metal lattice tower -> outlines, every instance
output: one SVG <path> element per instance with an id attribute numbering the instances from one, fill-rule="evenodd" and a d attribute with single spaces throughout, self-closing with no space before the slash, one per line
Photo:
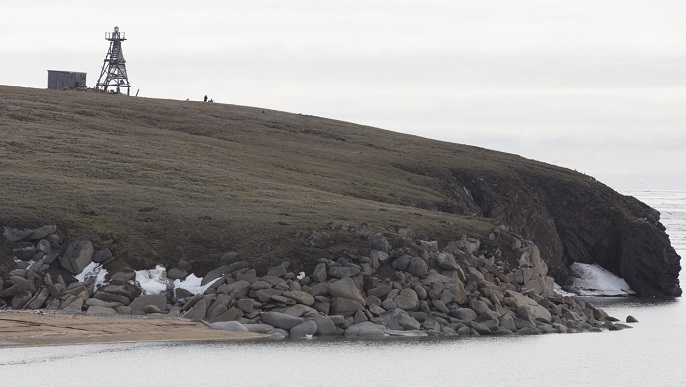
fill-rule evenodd
<path id="1" fill-rule="evenodd" d="M 119 31 L 119 29 L 116 25 L 113 32 L 105 34 L 105 39 L 110 41 L 110 46 L 104 62 L 100 76 L 96 85 L 96 89 L 102 92 L 114 92 L 123 94 L 121 89 L 126 88 L 126 94 L 130 95 L 130 85 L 128 79 L 124 57 L 121 48 L 121 42 L 126 40 L 125 33 Z"/>

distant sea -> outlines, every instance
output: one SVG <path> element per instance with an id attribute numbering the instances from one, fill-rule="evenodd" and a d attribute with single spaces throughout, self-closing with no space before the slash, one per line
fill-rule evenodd
<path id="1" fill-rule="evenodd" d="M 201 386 L 214 385 L 295 386 L 430 386 L 474 385 L 479 386 L 518 386 L 530 384 L 565 386 L 597 385 L 612 386 L 683 386 L 686 382 L 686 358 L 683 351 L 686 346 L 686 303 L 683 299 L 589 298 L 590 302 L 623 320 L 630 314 L 639 320 L 632 329 L 614 332 L 545 335 L 521 337 L 489 337 L 446 339 L 402 339 L 349 341 L 323 339 L 271 342 L 213 343 L 143 343 L 0 349 L 0 378 L 3 386 L 64 386 L 85 385 L 108 386 Z M 673 244 L 682 257 L 686 256 L 686 191 L 622 190 L 659 210 Z"/>

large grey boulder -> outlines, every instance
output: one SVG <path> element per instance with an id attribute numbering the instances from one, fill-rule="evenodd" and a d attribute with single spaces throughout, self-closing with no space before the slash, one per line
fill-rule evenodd
<path id="1" fill-rule="evenodd" d="M 86 312 L 87 314 L 106 315 L 112 315 L 117 313 L 118 312 L 114 309 L 109 307 L 100 306 L 96 305 L 91 305 L 93 306 L 89 306 Z"/>
<path id="2" fill-rule="evenodd" d="M 319 312 L 313 308 L 302 304 L 297 304 L 284 309 L 283 313 L 291 315 L 296 317 L 311 316 L 315 315 Z"/>
<path id="3" fill-rule="evenodd" d="M 20 247 L 13 249 L 12 252 L 16 257 L 18 259 L 23 261 L 27 261 L 29 260 L 34 256 L 35 252 L 35 248 L 33 245 L 29 245 L 31 246 Z"/>
<path id="4" fill-rule="evenodd" d="M 60 307 L 63 311 L 76 313 L 81 312 L 84 304 L 84 298 L 80 297 L 70 297 L 65 300 Z"/>
<path id="5" fill-rule="evenodd" d="M 405 330 L 420 330 L 421 325 L 418 321 L 408 314 L 403 312 L 397 315 L 396 320 L 397 324 Z"/>
<path id="6" fill-rule="evenodd" d="M 456 270 L 460 269 L 453 254 L 447 252 L 443 252 L 438 254 L 436 261 L 439 267 L 444 269 L 451 270 Z"/>
<path id="7" fill-rule="evenodd" d="M 304 318 L 296 317 L 284 313 L 278 312 L 266 312 L 261 315 L 262 320 L 266 323 L 282 329 L 289 330 L 295 326 L 300 324 L 304 322 Z"/>
<path id="8" fill-rule="evenodd" d="M 75 275 L 80 274 L 86 266 L 87 266 L 91 263 L 94 252 L 93 245 L 89 240 L 84 239 L 80 239 L 69 243 L 65 252 L 59 260 L 62 266 L 68 271 Z"/>
<path id="9" fill-rule="evenodd" d="M 218 329 L 231 332 L 249 332 L 248 328 L 239 322 L 235 321 L 223 321 L 219 322 L 214 322 L 208 325 L 213 329 Z"/>
<path id="10" fill-rule="evenodd" d="M 287 273 L 288 265 L 285 261 L 284 263 L 280 264 L 280 265 L 269 268 L 268 271 L 267 275 L 272 276 L 280 277 L 286 274 Z"/>
<path id="11" fill-rule="evenodd" d="M 143 313 L 146 306 L 152 305 L 163 312 L 166 308 L 167 300 L 165 294 L 158 294 L 156 295 L 144 295 L 136 298 L 128 305 L 131 309 L 133 314 Z"/>
<path id="12" fill-rule="evenodd" d="M 105 248 L 94 253 L 92 260 L 97 263 L 103 263 L 109 259 L 112 258 L 112 254 L 108 247 Z"/>
<path id="13" fill-rule="evenodd" d="M 327 278 L 327 273 L 326 264 L 322 262 L 320 262 L 315 267 L 313 271 L 312 278 L 315 281 L 321 283 L 325 282 Z"/>
<path id="14" fill-rule="evenodd" d="M 385 330 L 386 330 L 385 326 L 366 321 L 352 325 L 347 328 L 344 333 L 345 337 L 349 338 L 358 337 L 379 337 L 386 336 Z"/>
<path id="15" fill-rule="evenodd" d="M 243 280 L 239 280 L 230 284 L 223 284 L 217 288 L 217 293 L 223 293 L 228 295 L 234 298 L 238 298 L 245 297 L 251 289 L 251 283 L 247 281 Z"/>
<path id="16" fill-rule="evenodd" d="M 302 323 L 291 328 L 290 333 L 290 337 L 303 337 L 310 336 L 314 335 L 317 331 L 317 326 L 315 322 L 310 320 Z"/>
<path id="17" fill-rule="evenodd" d="M 424 277 L 428 274 L 429 270 L 428 264 L 421 257 L 415 256 L 410 259 L 408 266 L 407 271 L 411 274 L 418 277 Z"/>
<path id="18" fill-rule="evenodd" d="M 31 292 L 27 291 L 23 291 L 13 296 L 11 302 L 12 308 L 16 310 L 21 309 L 30 301 L 33 296 Z"/>
<path id="19" fill-rule="evenodd" d="M 329 277 L 338 278 L 348 277 L 352 277 L 360 273 L 360 269 L 356 267 L 352 266 L 347 267 L 341 266 L 331 266 L 329 269 Z"/>
<path id="20" fill-rule="evenodd" d="M 546 323 L 550 323 L 552 319 L 552 316 L 548 309 L 539 304 L 534 300 L 520 293 L 508 290 L 506 293 L 507 300 L 506 300 L 513 309 L 516 309 L 522 307 L 526 308 L 530 314 L 532 318 Z"/>
<path id="21" fill-rule="evenodd" d="M 27 238 L 27 239 L 32 240 L 38 240 L 46 238 L 47 236 L 55 233 L 57 229 L 56 225 L 48 225 L 39 228 L 33 231 Z"/>
<path id="22" fill-rule="evenodd" d="M 473 310 L 469 308 L 457 308 L 450 311 L 450 316 L 451 316 L 465 322 L 468 322 L 473 320 L 477 318 L 477 313 Z"/>
<path id="23" fill-rule="evenodd" d="M 27 230 L 11 229 L 4 227 L 3 235 L 9 242 L 15 243 L 23 240 L 28 238 L 31 234 L 33 230 Z"/>
<path id="24" fill-rule="evenodd" d="M 275 327 L 269 324 L 261 323 L 255 323 L 251 324 L 244 324 L 245 328 L 250 332 L 257 333 L 261 333 L 265 334 L 269 333 L 275 329 Z"/>
<path id="25" fill-rule="evenodd" d="M 369 243 L 373 249 L 388 253 L 388 252 L 390 248 L 390 244 L 386 237 L 379 233 L 378 233 L 369 238 Z"/>
<path id="26" fill-rule="evenodd" d="M 193 321 L 198 321 L 206 319 L 207 309 L 207 301 L 203 298 L 194 304 L 194 306 L 190 309 L 185 317 Z"/>
<path id="27" fill-rule="evenodd" d="M 34 280 L 27 280 L 23 279 L 16 282 L 10 287 L 5 289 L 0 293 L 0 297 L 5 298 L 13 297 L 18 294 L 27 291 L 32 294 L 37 290 Z"/>
<path id="28" fill-rule="evenodd" d="M 331 312 L 334 314 L 345 316 L 345 317 L 352 316 L 359 310 L 363 309 L 363 305 L 358 302 L 348 298 L 340 297 L 336 297 L 331 305 Z"/>
<path id="29" fill-rule="evenodd" d="M 316 335 L 321 336 L 326 336 L 337 335 L 338 332 L 334 323 L 329 316 L 319 315 L 314 316 L 312 321 L 314 321 L 317 327 Z"/>
<path id="30" fill-rule="evenodd" d="M 315 301 L 314 297 L 310 294 L 306 292 L 297 290 L 293 290 L 291 291 L 285 291 L 281 296 L 288 297 L 294 299 L 297 303 L 309 306 L 313 305 Z"/>
<path id="31" fill-rule="evenodd" d="M 328 292 L 331 296 L 345 298 L 356 301 L 362 305 L 365 305 L 365 300 L 354 281 L 349 277 L 345 277 L 333 283 L 329 283 Z"/>
<path id="32" fill-rule="evenodd" d="M 25 309 L 29 309 L 33 310 L 41 308 L 47 299 L 50 294 L 49 290 L 45 287 L 42 287 L 34 296 L 24 307 Z"/>
<path id="33" fill-rule="evenodd" d="M 399 295 L 394 298 L 394 303 L 395 301 L 397 307 L 406 311 L 416 310 L 419 304 L 419 299 L 417 294 L 414 289 L 409 288 L 405 288 L 400 291 Z"/>

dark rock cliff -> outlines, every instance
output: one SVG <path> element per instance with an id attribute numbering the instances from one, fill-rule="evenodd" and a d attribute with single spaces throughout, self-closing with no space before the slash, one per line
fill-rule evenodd
<path id="1" fill-rule="evenodd" d="M 622 195 L 590 177 L 579 179 L 580 174 L 570 171 L 555 174 L 533 169 L 512 167 L 509 175 L 482 175 L 456 170 L 453 175 L 466 189 L 476 215 L 495 218 L 513 231 L 535 242 L 549 266 L 550 273 L 558 283 L 567 284 L 571 281 L 571 274 L 568 268 L 571 263 L 596 263 L 624 278 L 640 296 L 680 296 L 682 291 L 679 285 L 680 258 L 670 243 L 664 227 L 659 221 L 660 213 L 632 197 Z"/>

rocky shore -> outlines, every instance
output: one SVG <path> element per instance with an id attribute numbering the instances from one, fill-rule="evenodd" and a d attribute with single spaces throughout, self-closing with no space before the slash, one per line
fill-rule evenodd
<path id="1" fill-rule="evenodd" d="M 306 271 L 284 262 L 261 274 L 249 266 L 249 260 L 229 251 L 222 256 L 215 269 L 206 274 L 195 291 L 182 285 L 192 278 L 192 265 L 184 261 L 163 270 L 158 282 L 162 287 L 154 293 L 142 285 L 134 270 L 108 271 L 117 259 L 106 247 L 96 251 L 88 239 L 61 240 L 54 224 L 36 229 L 4 229 L 4 236 L 11 244 L 16 268 L 0 277 L 0 305 L 3 309 L 59 311 L 91 315 L 162 315 L 179 317 L 225 331 L 263 333 L 275 338 L 325 336 L 349 337 L 520 335 L 610 330 L 628 327 L 585 301 L 555 294 L 553 281 L 536 245 L 497 226 L 484 240 L 461 235 L 443 246 L 404 227 L 379 234 L 365 226 L 337 226 L 364 243 L 367 249 L 343 254 L 335 259 L 320 259 L 313 269 Z M 323 249 L 335 243 L 325 230 L 312 232 L 309 241 L 313 247 Z"/>

